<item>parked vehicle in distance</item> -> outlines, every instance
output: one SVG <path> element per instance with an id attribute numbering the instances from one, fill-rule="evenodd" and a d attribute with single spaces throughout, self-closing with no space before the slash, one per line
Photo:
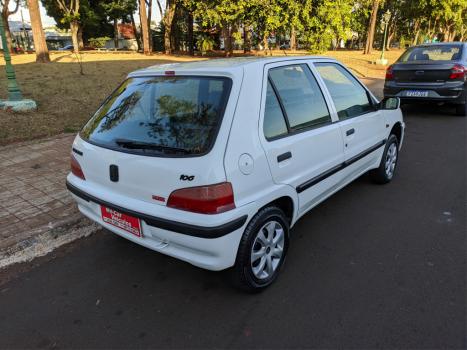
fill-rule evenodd
<path id="1" fill-rule="evenodd" d="M 65 46 L 57 49 L 60 51 L 66 51 L 73 50 L 74 48 L 74 46 L 72 45 L 67 45 Z"/>
<path id="2" fill-rule="evenodd" d="M 109 230 L 138 244 L 209 270 L 221 270 L 233 267 L 231 271 L 236 285 L 249 290 L 262 290 L 275 280 L 284 261 L 289 244 L 289 229 L 309 210 L 367 171 L 376 183 L 389 183 L 393 178 L 404 133 L 404 124 L 397 97 L 379 102 L 363 84 L 338 61 L 321 57 L 277 57 L 224 59 L 155 66 L 132 73 L 106 100 L 77 136 L 72 146 L 71 171 L 67 178 L 67 186 L 82 213 Z"/>
<path id="3" fill-rule="evenodd" d="M 404 53 L 396 62 L 387 68 L 384 90 L 384 97 L 399 97 L 402 101 L 407 103 L 425 101 L 445 102 L 455 105 L 457 114 L 461 116 L 467 116 L 467 43 L 457 42 L 443 43 L 426 44 L 409 48 Z"/>

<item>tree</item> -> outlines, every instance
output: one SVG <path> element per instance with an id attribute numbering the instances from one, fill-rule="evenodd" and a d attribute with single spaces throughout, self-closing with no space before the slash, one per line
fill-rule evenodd
<path id="1" fill-rule="evenodd" d="M 306 29 L 309 49 L 316 52 L 322 52 L 332 47 L 337 48 L 341 40 L 345 41 L 351 37 L 351 28 L 352 2 L 349 0 L 323 0 L 313 6 L 310 17 L 307 21 L 310 25 Z"/>
<path id="2" fill-rule="evenodd" d="M 373 47 L 374 35 L 376 26 L 376 22 L 378 13 L 378 9 L 380 0 L 373 0 L 371 15 L 367 33 L 366 45 L 365 47 L 364 54 L 371 54 Z"/>
<path id="3" fill-rule="evenodd" d="M 439 20 L 439 31 L 441 35 L 441 39 L 444 41 L 453 41 L 457 33 L 461 31 L 462 26 L 465 26 L 467 22 L 467 0 L 431 0 L 432 9 L 431 16 Z"/>
<path id="4" fill-rule="evenodd" d="M 149 43 L 149 37 L 150 33 L 149 31 L 147 19 L 146 4 L 145 0 L 139 0 L 139 4 L 140 18 L 143 46 L 143 51 L 145 55 L 150 55 L 151 53 Z"/>
<path id="5" fill-rule="evenodd" d="M 187 39 L 188 51 L 189 55 L 193 56 L 194 54 L 194 33 L 193 35 L 194 22 L 193 13 L 189 10 L 187 10 L 186 22 L 188 34 L 187 32 Z"/>
<path id="6" fill-rule="evenodd" d="M 171 54 L 172 52 L 171 36 L 172 32 L 172 25 L 177 5 L 177 0 L 165 0 L 165 11 L 163 11 L 162 6 L 160 0 L 157 0 L 157 4 L 162 17 L 162 21 L 165 29 L 164 36 L 164 50 L 166 54 Z"/>
<path id="7" fill-rule="evenodd" d="M 33 36 L 34 44 L 36 55 L 36 62 L 46 63 L 50 62 L 50 58 L 47 46 L 45 39 L 45 35 L 43 30 L 41 18 L 40 13 L 38 0 L 27 0 L 27 3 L 29 11 Z"/>
<path id="8" fill-rule="evenodd" d="M 79 52 L 79 42 L 78 35 L 80 23 L 80 0 L 52 0 L 56 1 L 59 11 L 61 17 L 59 21 L 63 24 L 69 26 L 71 32 L 74 52 Z M 49 1 L 43 0 L 44 3 Z"/>
<path id="9" fill-rule="evenodd" d="M 19 0 L 14 0 L 15 4 L 14 6 L 15 6 L 13 10 L 9 10 L 10 0 L 0 0 L 0 5 L 2 6 L 1 13 L 3 20 L 5 30 L 5 34 L 7 41 L 8 50 L 11 52 L 15 52 L 13 50 L 12 38 L 8 20 L 9 16 L 17 12 L 19 8 L 20 2 Z"/>
<path id="10" fill-rule="evenodd" d="M 108 36 L 112 36 L 113 30 L 113 26 L 108 23 L 107 16 L 102 6 L 102 0 L 80 0 L 79 15 L 79 19 L 78 42 L 80 42 L 80 38 L 82 35 L 82 41 L 88 42 L 87 39 Z M 41 0 L 41 1 L 45 8 L 48 15 L 54 18 L 58 28 L 63 29 L 69 29 L 69 23 L 63 20 L 64 18 L 63 13 L 56 0 Z"/>
<path id="11" fill-rule="evenodd" d="M 139 52 L 142 48 L 140 37 L 138 34 L 137 29 L 135 22 L 133 13 L 130 14 L 130 19 L 132 26 L 132 27 L 135 37 L 137 44 L 138 50 Z"/>
<path id="12" fill-rule="evenodd" d="M 101 1 L 101 5 L 103 8 L 105 13 L 113 23 L 114 33 L 114 44 L 115 48 L 118 48 L 118 20 L 123 18 L 127 16 L 128 14 L 132 14 L 136 9 L 136 0 L 108 0 L 106 1 Z"/>
<path id="13" fill-rule="evenodd" d="M 151 53 L 153 50 L 153 43 L 151 26 L 152 16 L 152 0 L 146 0 L 147 10 L 147 20 L 148 26 L 149 44 L 149 49 Z"/>

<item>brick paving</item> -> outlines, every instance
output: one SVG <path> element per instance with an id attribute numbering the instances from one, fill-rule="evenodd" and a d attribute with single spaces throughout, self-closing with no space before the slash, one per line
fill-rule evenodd
<path id="1" fill-rule="evenodd" d="M 29 238 L 40 228 L 50 226 L 57 221 L 63 220 L 72 215 L 77 213 L 76 207 L 65 186 L 65 178 L 69 170 L 69 156 L 74 135 L 67 134 L 46 139 L 0 147 L 0 248 L 5 248 Z"/>

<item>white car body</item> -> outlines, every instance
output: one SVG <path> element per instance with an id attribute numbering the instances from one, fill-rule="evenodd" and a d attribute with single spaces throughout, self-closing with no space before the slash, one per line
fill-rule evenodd
<path id="1" fill-rule="evenodd" d="M 401 129 L 399 148 L 402 143 L 404 124 L 400 109 L 388 110 L 377 110 L 352 118 L 340 121 L 330 94 L 314 64 L 318 62 L 340 63 L 332 59 L 320 57 L 278 57 L 274 58 L 261 58 L 223 59 L 155 66 L 132 73 L 128 77 L 158 76 L 170 71 L 177 76 L 222 76 L 232 79 L 230 95 L 214 145 L 208 153 L 202 156 L 181 158 L 157 157 L 131 154 L 100 147 L 84 140 L 78 134 L 73 144 L 73 152 L 86 176 L 86 181 L 70 173 L 67 178 L 67 184 L 82 213 L 105 228 L 140 245 L 209 270 L 221 270 L 234 266 L 240 241 L 247 224 L 261 208 L 281 198 L 293 204 L 290 220 L 291 227 L 312 208 L 355 179 L 380 165 L 385 143 L 394 127 Z M 308 66 L 321 88 L 332 119 L 332 123 L 270 141 L 266 140 L 263 131 L 263 120 L 268 72 L 272 68 L 292 64 L 303 64 Z M 165 203 L 151 199 L 154 195 L 168 199 L 172 191 L 189 186 L 202 186 L 226 181 L 232 184 L 235 201 L 235 208 L 219 214 L 201 214 L 168 207 Z M 142 237 L 138 237 L 102 220 L 101 204 L 140 218 Z M 110 164 L 118 164 L 121 180 L 117 182 L 108 181 Z M 291 152 L 292 157 L 278 163 L 277 156 Z M 181 180 L 181 173 L 192 177 L 192 181 Z M 354 129 L 354 134 L 346 135 L 348 129 Z"/>

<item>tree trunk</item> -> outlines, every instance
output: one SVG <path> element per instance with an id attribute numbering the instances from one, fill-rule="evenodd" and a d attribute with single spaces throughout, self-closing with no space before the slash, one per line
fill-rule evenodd
<path id="1" fill-rule="evenodd" d="M 29 10 L 31 24 L 34 43 L 35 50 L 36 54 L 36 62 L 46 63 L 50 62 L 50 58 L 48 50 L 45 39 L 45 35 L 43 29 L 41 20 L 39 7 L 38 0 L 28 0 L 27 2 Z"/>
<path id="2" fill-rule="evenodd" d="M 455 40 L 457 33 L 455 29 L 450 33 L 450 37 L 449 40 L 450 42 Z"/>
<path id="3" fill-rule="evenodd" d="M 222 25 L 222 33 L 224 44 L 224 55 L 227 57 L 229 57 L 231 52 L 231 46 L 230 33 L 229 26 L 228 24 L 224 22 Z"/>
<path id="4" fill-rule="evenodd" d="M 114 48 L 117 49 L 118 49 L 119 44 L 118 35 L 118 22 L 116 18 L 114 20 L 113 18 L 114 35 Z"/>
<path id="5" fill-rule="evenodd" d="M 172 24 L 176 8 L 176 3 L 170 0 L 166 0 L 168 3 L 168 7 L 166 7 L 166 11 L 163 20 L 164 25 L 165 29 L 164 38 L 164 49 L 166 54 L 171 54 L 172 52 Z"/>
<path id="6" fill-rule="evenodd" d="M 82 25 L 79 24 L 78 27 L 78 34 L 77 32 L 78 38 L 78 44 L 79 50 L 83 50 L 84 48 L 83 34 L 83 30 Z"/>
<path id="7" fill-rule="evenodd" d="M 244 31 L 244 53 L 248 53 L 251 52 L 251 43 L 250 30 L 250 26 L 245 24 L 243 29 Z"/>
<path id="8" fill-rule="evenodd" d="M 395 34 L 394 30 L 392 33 L 391 31 L 387 37 L 386 44 L 386 48 L 385 48 L 388 52 L 390 49 L 390 44 L 392 41 L 395 35 Z"/>
<path id="9" fill-rule="evenodd" d="M 264 33 L 263 36 L 263 43 L 264 49 L 265 51 L 269 49 L 269 43 L 268 41 L 269 35 L 268 33 Z"/>
<path id="10" fill-rule="evenodd" d="M 293 52 L 294 51 L 297 49 L 296 34 L 295 27 L 293 26 L 291 27 L 290 40 L 290 48 Z"/>
<path id="11" fill-rule="evenodd" d="M 149 43 L 149 35 L 147 18 L 146 9 L 146 5 L 145 0 L 140 0 L 139 4 L 140 12 L 141 36 L 142 34 L 143 50 L 145 55 L 150 55 L 151 53 Z"/>
<path id="12" fill-rule="evenodd" d="M 73 52 L 78 53 L 79 53 L 79 42 L 78 38 L 79 24 L 77 20 L 72 20 L 70 23 L 70 27 L 72 38 L 73 48 Z"/>
<path id="13" fill-rule="evenodd" d="M 147 20 L 148 24 L 149 42 L 149 51 L 152 52 L 153 50 L 153 44 L 151 28 L 152 14 L 152 0 L 149 0 L 148 3 L 148 16 Z"/>
<path id="14" fill-rule="evenodd" d="M 12 39 L 11 33 L 8 21 L 9 15 L 8 5 L 8 1 L 6 1 L 3 9 L 2 10 L 2 14 L 5 32 L 5 34 L 7 41 L 8 50 L 12 53 L 14 53 Z"/>
<path id="15" fill-rule="evenodd" d="M 377 14 L 380 0 L 373 0 L 372 10 L 370 20 L 369 26 L 367 34 L 366 46 L 365 49 L 364 54 L 371 54 L 373 46 L 374 36 L 376 26 Z"/>
<path id="16" fill-rule="evenodd" d="M 185 15 L 183 9 L 180 7 L 178 7 L 175 12 L 174 17 L 172 21 L 171 36 L 171 49 L 172 53 L 177 52 L 182 50 L 181 39 L 181 32 L 177 25 L 178 20 L 179 18 L 184 16 Z"/>
<path id="17" fill-rule="evenodd" d="M 413 46 L 417 44 L 418 37 L 420 29 L 419 30 L 420 24 L 419 20 L 416 20 L 413 27 L 413 34 L 416 34 L 414 35 L 413 36 L 413 40 L 411 44 Z"/>
<path id="18" fill-rule="evenodd" d="M 193 26 L 193 13 L 190 11 L 188 11 L 187 16 L 187 29 L 188 27 L 187 35 L 187 39 L 188 51 L 189 55 L 193 56 L 194 54 L 194 45 Z"/>
<path id="19" fill-rule="evenodd" d="M 140 36 L 138 34 L 137 29 L 134 18 L 133 14 L 132 13 L 130 14 L 131 22 L 132 26 L 136 42 L 137 42 L 137 47 L 139 52 L 142 49 L 141 46 Z"/>
<path id="20" fill-rule="evenodd" d="M 417 45 L 419 36 L 420 34 L 420 29 L 416 29 L 418 30 L 416 31 L 412 45 Z"/>

